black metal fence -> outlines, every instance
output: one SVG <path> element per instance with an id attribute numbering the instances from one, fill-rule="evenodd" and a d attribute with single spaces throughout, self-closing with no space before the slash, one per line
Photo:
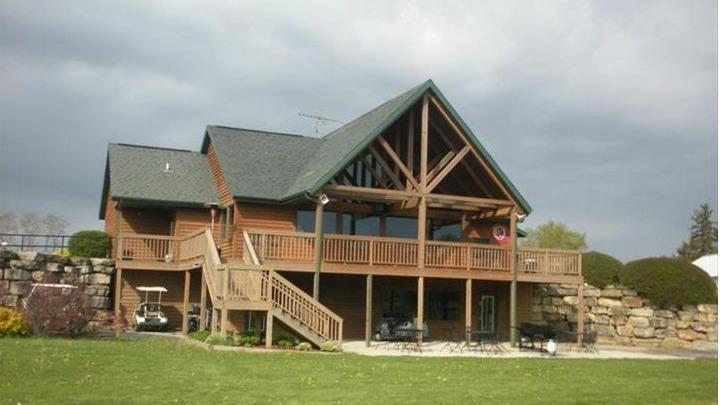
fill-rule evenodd
<path id="1" fill-rule="evenodd" d="M 48 253 L 58 253 L 67 251 L 70 235 L 27 234 L 13 233 L 0 233 L 0 250 L 14 250 L 18 251 L 29 250 Z"/>

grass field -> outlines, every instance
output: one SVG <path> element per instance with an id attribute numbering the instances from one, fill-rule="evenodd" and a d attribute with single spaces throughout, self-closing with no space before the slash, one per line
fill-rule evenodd
<path id="1" fill-rule="evenodd" d="M 625 404 L 634 403 L 667 404 L 708 404 L 717 402 L 717 365 L 715 360 L 678 361 L 636 360 L 488 359 L 454 358 L 368 357 L 347 354 L 327 355 L 300 353 L 253 353 L 211 352 L 169 341 L 131 340 L 0 339 L 0 403 L 16 404 L 103 403 L 361 403 L 365 404 L 464 403 L 504 404 L 567 403 Z"/>

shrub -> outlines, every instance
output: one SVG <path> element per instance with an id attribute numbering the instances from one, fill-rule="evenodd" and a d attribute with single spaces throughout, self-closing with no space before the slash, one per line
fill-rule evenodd
<path id="1" fill-rule="evenodd" d="M 339 347 L 338 346 L 335 342 L 329 341 L 324 341 L 320 346 L 320 350 L 324 352 L 335 352 L 339 351 Z"/>
<path id="2" fill-rule="evenodd" d="M 296 346 L 296 350 L 301 351 L 311 351 L 312 347 L 310 343 L 306 342 L 301 342 Z"/>
<path id="3" fill-rule="evenodd" d="M 594 252 L 583 253 L 582 258 L 582 271 L 585 281 L 590 284 L 597 287 L 602 288 L 607 285 L 619 283 L 618 273 L 622 267 L 622 262 L 612 256 L 602 253 Z"/>
<path id="4" fill-rule="evenodd" d="M 12 308 L 2 307 L 0 305 L 0 338 L 5 337 L 9 337 L 26 336 L 29 331 L 27 324 L 22 314 Z"/>
<path id="5" fill-rule="evenodd" d="M 277 336 L 276 343 L 280 348 L 287 349 L 293 349 L 298 342 L 294 335 L 286 332 L 280 332 Z"/>
<path id="6" fill-rule="evenodd" d="M 205 340 L 211 335 L 210 331 L 206 330 L 199 330 L 192 332 L 188 333 L 189 338 L 203 342 L 207 341 Z"/>
<path id="7" fill-rule="evenodd" d="M 72 235 L 69 241 L 68 247 L 71 256 L 88 257 L 106 257 L 109 251 L 111 241 L 111 237 L 107 233 L 100 231 L 79 231 Z"/>
<path id="8" fill-rule="evenodd" d="M 253 347 L 257 345 L 259 341 L 258 336 L 251 332 L 247 332 L 234 337 L 234 343 L 239 346 L 249 347 Z"/>
<path id="9" fill-rule="evenodd" d="M 701 269 L 688 262 L 671 258 L 646 258 L 627 263 L 619 272 L 620 281 L 624 285 L 633 289 L 659 307 L 664 308 L 675 305 L 679 306 L 688 304 L 717 303 L 717 288 L 711 277 Z"/>
<path id="10" fill-rule="evenodd" d="M 223 338 L 220 334 L 210 334 L 205 341 L 205 342 L 211 345 L 215 345 L 230 346 L 234 345 L 234 341 L 232 337 L 228 336 L 227 336 Z"/>
<path id="11" fill-rule="evenodd" d="M 75 283 L 62 288 L 46 287 L 36 287 L 28 297 L 25 310 L 29 327 L 35 335 L 48 336 L 77 336 L 84 332 L 92 316 L 92 311 L 86 303 L 86 298 L 84 292 L 86 286 L 82 283 Z M 57 278 L 51 273 L 46 273 L 43 279 L 43 283 L 57 283 Z"/>

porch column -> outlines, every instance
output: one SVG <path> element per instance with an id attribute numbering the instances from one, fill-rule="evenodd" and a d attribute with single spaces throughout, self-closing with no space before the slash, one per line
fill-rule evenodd
<path id="1" fill-rule="evenodd" d="M 424 277 L 418 277 L 417 298 L 417 318 L 416 329 L 423 329 L 424 319 Z M 424 331 L 418 335 L 418 343 L 422 343 Z"/>
<path id="2" fill-rule="evenodd" d="M 121 315 L 121 310 L 120 306 L 121 304 L 122 282 L 122 268 L 118 267 L 116 268 L 115 281 L 114 305 L 115 331 L 116 337 L 120 335 L 122 322 Z"/>
<path id="3" fill-rule="evenodd" d="M 512 245 L 510 263 L 512 274 L 512 279 L 510 289 L 510 339 L 512 347 L 517 346 L 518 339 L 517 318 L 517 249 L 516 226 L 517 217 L 515 208 L 512 208 L 510 215 L 510 238 Z"/>
<path id="4" fill-rule="evenodd" d="M 372 332 L 372 306 L 373 296 L 372 292 L 373 284 L 373 274 L 368 274 L 366 280 L 366 297 L 365 320 L 365 343 L 366 347 L 370 347 L 371 338 Z"/>
<path id="5" fill-rule="evenodd" d="M 578 298 L 577 306 L 577 333 L 578 331 L 577 339 L 577 343 L 579 346 L 583 346 L 584 330 L 584 282 L 578 283 L 577 292 L 577 300 Z"/>
<path id="6" fill-rule="evenodd" d="M 471 343 L 470 342 L 470 334 L 468 333 L 472 327 L 472 279 L 467 279 L 465 285 L 466 283 L 465 294 L 465 339 L 467 344 Z"/>
<path id="7" fill-rule="evenodd" d="M 319 291 L 320 275 L 322 266 L 323 246 L 323 204 L 317 201 L 315 212 L 315 270 L 313 282 L 313 296 L 314 300 L 319 301 Z"/>
<path id="8" fill-rule="evenodd" d="M 190 270 L 185 270 L 184 275 L 184 284 L 183 303 L 182 326 L 182 333 L 187 335 L 188 329 L 188 321 L 189 303 L 190 281 Z"/>
<path id="9" fill-rule="evenodd" d="M 224 299 L 221 310 L 220 329 L 220 334 L 222 337 L 226 337 L 227 333 L 228 314 L 228 310 L 225 303 Z"/>
<path id="10" fill-rule="evenodd" d="M 429 99 L 426 93 L 422 100 L 420 139 L 420 163 L 419 181 L 420 195 L 418 205 L 418 267 L 425 268 L 425 249 L 427 230 L 426 231 L 427 213 L 427 203 L 426 199 L 427 181 L 428 135 L 429 111 Z"/>
<path id="11" fill-rule="evenodd" d="M 211 310 L 211 333 L 213 334 L 217 333 L 218 325 L 218 312 L 214 306 L 213 306 Z"/>
<path id="12" fill-rule="evenodd" d="M 417 256 L 417 263 L 418 267 L 423 268 L 425 267 L 425 260 L 426 228 L 427 223 L 426 210 L 426 200 L 424 196 L 419 198 L 418 213 L 418 222 L 417 227 L 418 231 L 417 236 L 418 241 Z"/>
<path id="13" fill-rule="evenodd" d="M 265 340 L 266 340 L 265 345 L 268 349 L 272 347 L 273 333 L 273 321 L 274 319 L 272 311 L 267 311 L 265 333 L 266 331 Z"/>
<path id="14" fill-rule="evenodd" d="M 206 330 L 206 317 L 207 295 L 207 287 L 205 283 L 205 278 L 203 268 L 201 268 L 201 279 L 200 283 L 201 287 L 200 306 L 201 310 L 199 320 L 199 330 Z"/>

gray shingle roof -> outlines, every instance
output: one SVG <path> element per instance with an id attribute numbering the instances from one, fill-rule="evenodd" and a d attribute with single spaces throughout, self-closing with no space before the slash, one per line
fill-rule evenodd
<path id="1" fill-rule="evenodd" d="M 145 202 L 153 202 L 183 206 L 200 206 L 204 204 L 219 201 L 215 184 L 207 162 L 207 156 L 197 152 L 121 144 L 110 144 L 108 148 L 107 170 L 109 174 L 110 190 L 113 200 L 119 200 Z M 170 170 L 166 171 L 166 164 L 170 165 Z M 103 213 L 101 207 L 101 218 Z"/>

